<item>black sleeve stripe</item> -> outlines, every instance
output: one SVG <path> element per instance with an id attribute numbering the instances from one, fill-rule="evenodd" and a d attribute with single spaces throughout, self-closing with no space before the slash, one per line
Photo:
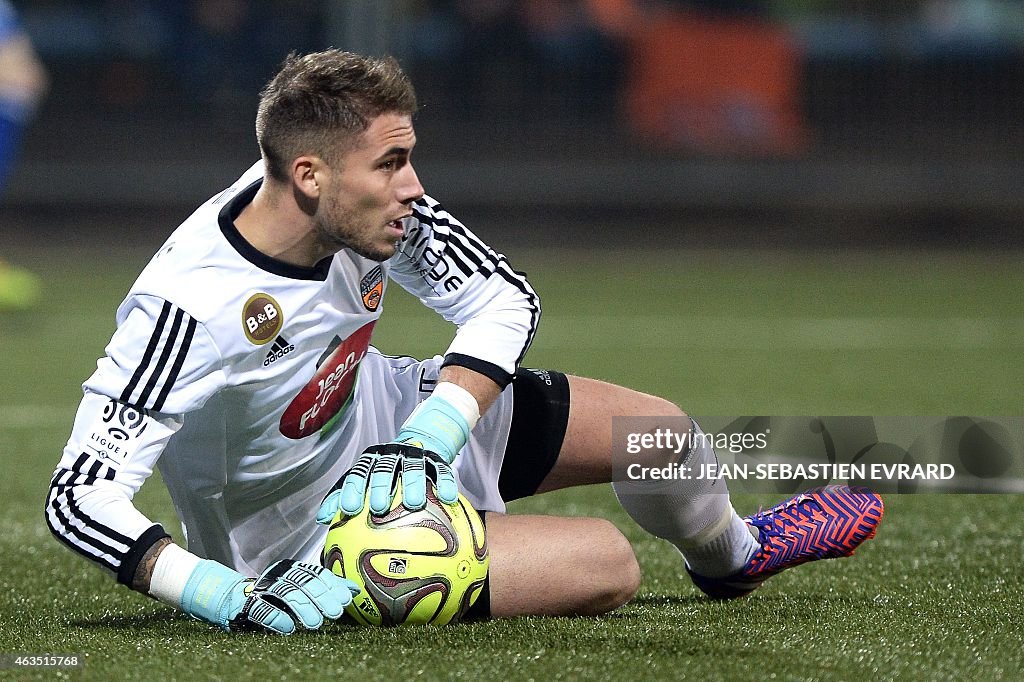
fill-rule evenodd
<path id="1" fill-rule="evenodd" d="M 539 297 L 524 276 L 514 271 L 505 256 L 498 254 L 487 246 L 455 219 L 448 214 L 439 203 L 434 205 L 423 200 L 413 205 L 413 214 L 420 222 L 433 228 L 437 238 L 447 244 L 446 254 L 451 256 L 451 260 L 469 277 L 473 274 L 471 270 L 467 270 L 461 259 L 466 258 L 475 265 L 476 271 L 486 278 L 496 273 L 505 281 L 516 288 L 526 298 L 530 316 L 529 328 L 525 341 L 516 361 L 517 366 L 521 363 L 532 344 L 538 328 L 541 312 Z M 492 379 L 496 378 L 482 371 Z M 451 364 L 463 364 L 461 361 Z M 504 371 L 498 368 L 504 376 Z"/>
<path id="2" fill-rule="evenodd" d="M 527 299 L 529 308 L 531 312 L 530 325 L 524 345 L 516 361 L 517 366 L 521 363 L 533 342 L 538 328 L 541 312 L 539 297 L 524 277 L 514 272 L 506 259 L 503 256 L 497 270 L 497 274 L 521 291 Z"/>
<path id="3" fill-rule="evenodd" d="M 475 261 L 476 268 L 466 262 L 467 256 L 470 260 L 474 260 L 471 254 L 460 249 L 458 243 L 451 239 L 451 235 L 440 232 L 434 232 L 439 241 L 446 245 L 442 256 L 446 258 L 451 262 L 454 263 L 464 276 L 469 277 L 479 271 L 479 260 Z"/>
<path id="4" fill-rule="evenodd" d="M 98 479 L 98 477 L 82 473 L 75 473 L 70 470 L 62 469 L 52 477 L 50 487 L 56 489 L 62 489 L 82 485 L 93 485 Z M 116 471 L 111 467 L 106 467 L 101 478 L 110 482 L 116 478 Z"/>
<path id="5" fill-rule="evenodd" d="M 76 473 L 84 474 L 83 468 L 88 462 L 89 458 L 88 454 L 82 452 L 73 464 L 71 469 Z"/>
<path id="6" fill-rule="evenodd" d="M 459 224 L 454 224 L 450 229 L 452 234 L 455 235 L 463 241 L 467 251 L 471 249 L 476 256 L 476 260 L 478 264 L 485 258 L 494 254 L 494 251 L 485 245 L 474 235 L 465 229 L 465 227 Z"/>
<path id="7" fill-rule="evenodd" d="M 506 258 L 497 254 L 492 250 L 487 248 L 473 235 L 460 226 L 452 229 L 466 242 L 467 247 L 474 246 L 479 251 L 483 250 L 487 255 L 487 260 L 493 263 L 494 268 L 504 279 L 518 288 L 530 301 L 531 305 L 535 308 L 538 302 L 537 295 L 529 286 L 525 278 L 512 270 Z"/>
<path id="8" fill-rule="evenodd" d="M 78 475 L 66 469 L 57 469 L 51 479 L 50 487 L 53 488 L 60 487 L 67 484 L 68 480 L 72 480 Z"/>
<path id="9" fill-rule="evenodd" d="M 433 225 L 443 225 L 447 226 L 451 223 L 446 219 L 438 215 L 436 210 L 428 205 L 423 205 L 427 212 L 423 211 L 418 203 L 413 203 L 412 208 L 413 216 L 422 223 L 427 223 Z"/>
<path id="10" fill-rule="evenodd" d="M 463 263 L 461 258 L 465 258 L 471 261 L 475 267 L 475 271 L 487 278 L 493 273 L 501 260 L 507 262 L 505 258 L 495 253 L 457 221 L 437 216 L 431 216 L 414 210 L 414 214 L 422 223 L 430 225 L 435 231 L 435 235 L 438 240 L 454 247 L 445 251 L 447 255 L 451 255 L 452 259 L 464 274 L 468 276 L 474 275 L 474 270 Z M 489 264 L 493 267 L 485 267 L 485 263 Z M 527 293 L 523 288 L 519 287 L 522 292 Z M 515 284 L 508 277 L 504 278 Z M 438 231 L 438 227 L 446 228 Z"/>
<path id="11" fill-rule="evenodd" d="M 51 482 L 51 488 L 56 489 L 62 489 L 78 485 L 91 485 L 96 482 L 96 478 L 83 474 L 75 473 L 66 469 L 56 473 Z"/>
<path id="12" fill-rule="evenodd" d="M 155 327 L 140 363 L 120 397 L 121 402 L 127 403 L 131 403 L 131 396 L 149 365 L 161 338 L 163 334 L 163 329 L 172 307 L 170 303 L 165 301 Z"/>
<path id="13" fill-rule="evenodd" d="M 150 396 L 155 389 L 158 380 L 163 373 L 171 354 L 174 345 L 177 339 L 184 313 L 181 309 L 176 309 L 172 325 L 166 341 L 158 359 L 155 368 L 150 375 L 145 387 L 138 399 L 138 405 L 141 407 L 146 407 Z"/>
<path id="14" fill-rule="evenodd" d="M 450 226 L 448 234 L 448 238 L 460 245 L 467 258 L 473 261 L 476 266 L 479 267 L 494 254 L 493 250 L 488 248 L 470 233 L 462 226 L 457 224 Z"/>
<path id="15" fill-rule="evenodd" d="M 161 313 L 139 366 L 120 397 L 120 401 L 140 409 L 149 409 L 158 410 L 162 408 L 183 366 L 196 329 L 196 321 L 183 310 L 165 301 Z M 167 327 L 167 321 L 172 311 L 175 314 L 165 338 L 164 331 Z M 137 396 L 133 397 L 145 377 L 145 384 Z M 159 354 L 154 363 L 158 349 Z"/>
<path id="16" fill-rule="evenodd" d="M 101 476 L 107 480 L 113 480 L 115 472 L 112 467 L 106 465 L 98 460 L 83 452 L 73 464 L 71 469 L 77 474 L 86 477 L 86 484 L 92 484 L 99 477 L 101 470 L 106 469 Z M 85 466 L 91 459 L 94 462 L 87 472 L 84 470 Z"/>
<path id="17" fill-rule="evenodd" d="M 448 241 L 458 248 L 465 258 L 469 259 L 478 269 L 482 267 L 484 262 L 490 259 L 494 252 L 483 245 L 480 241 L 476 239 L 460 225 L 452 225 L 445 236 Z"/>
<path id="18" fill-rule="evenodd" d="M 189 317 L 187 327 L 177 356 L 165 383 L 156 400 L 152 409 L 157 411 L 161 410 L 168 395 L 178 376 L 183 365 L 197 326 L 195 319 Z"/>
<path id="19" fill-rule="evenodd" d="M 73 516 L 82 523 L 84 527 L 104 536 L 106 540 L 119 544 L 127 548 L 133 544 L 134 540 L 131 538 L 106 525 L 101 523 L 90 517 L 81 509 L 75 497 L 75 491 L 77 487 L 71 487 L 62 493 L 66 496 L 67 508 L 71 511 Z M 56 504 L 57 497 L 54 498 Z"/>
<path id="20" fill-rule="evenodd" d="M 451 233 L 457 233 L 464 236 L 468 236 L 467 230 L 458 220 L 446 213 L 443 214 L 435 212 L 430 214 L 418 211 L 414 205 L 413 215 L 422 223 L 430 226 L 439 235 L 446 236 Z M 477 251 L 477 255 L 482 257 L 489 249 L 483 245 L 483 243 L 477 239 L 472 242 Z"/>
<path id="21" fill-rule="evenodd" d="M 472 241 L 465 231 L 453 229 L 448 238 L 448 242 L 458 249 L 462 253 L 474 264 L 476 271 L 482 274 L 486 277 L 493 272 L 493 268 L 488 268 L 484 266 L 488 263 L 493 264 L 498 260 L 496 254 L 491 250 L 481 252 L 477 249 L 475 249 Z M 465 274 L 473 274 L 468 272 Z"/>
<path id="22" fill-rule="evenodd" d="M 48 508 L 47 522 L 54 534 L 60 539 L 80 553 L 94 560 L 99 561 L 115 572 L 124 552 L 119 551 L 87 533 L 78 527 L 64 514 L 63 507 L 59 500 L 61 493 L 54 491 Z M 53 521 L 59 522 L 63 530 L 59 530 Z M 111 557 L 113 561 L 106 559 L 103 555 Z M 89 546 L 99 553 L 89 550 Z"/>
<path id="23" fill-rule="evenodd" d="M 86 550 L 72 542 L 70 540 L 65 533 L 57 529 L 51 521 L 49 513 L 46 516 L 46 522 L 51 534 L 71 550 L 79 554 L 92 561 L 99 563 L 112 572 L 116 573 L 119 568 L 107 559 Z"/>
<path id="24" fill-rule="evenodd" d="M 71 474 L 70 478 L 62 482 L 57 482 L 60 476 L 56 474 L 51 485 L 51 507 L 59 513 L 62 507 L 67 507 L 80 522 L 87 528 L 105 536 L 109 540 L 127 547 L 135 541 L 131 538 L 87 516 L 81 509 L 74 496 L 74 489 L 79 486 L 88 486 L 96 482 L 97 478 L 92 475 L 80 473 L 76 474 L 64 469 L 65 474 Z M 108 468 L 104 478 L 112 481 L 114 472 L 113 468 Z M 65 504 L 61 504 L 60 496 L 64 496 Z"/>
<path id="25" fill-rule="evenodd" d="M 479 269 L 480 259 L 464 248 L 459 248 L 459 244 L 450 240 L 450 223 L 446 220 L 419 212 L 414 209 L 413 214 L 421 223 L 431 226 L 437 240 L 445 244 L 444 255 L 467 277 L 472 276 L 477 270 L 467 263 L 463 258 L 471 260 Z"/>

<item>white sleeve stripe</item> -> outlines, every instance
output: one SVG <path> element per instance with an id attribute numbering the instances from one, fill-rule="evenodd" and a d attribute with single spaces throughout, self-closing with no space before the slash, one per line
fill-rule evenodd
<path id="1" fill-rule="evenodd" d="M 78 475 L 66 469 L 58 469 L 51 479 L 51 487 L 54 487 L 66 485 Z"/>
<path id="2" fill-rule="evenodd" d="M 175 344 L 180 343 L 186 351 L 190 338 L 183 339 L 179 343 L 179 333 L 185 313 L 180 309 L 175 309 L 174 319 L 161 353 L 157 362 L 146 384 L 137 401 L 140 407 L 146 407 L 153 392 L 161 376 L 164 372 Z M 174 377 L 168 376 L 160 393 L 165 396 L 169 389 L 168 382 L 172 383 Z M 175 365 L 180 366 L 177 361 L 179 356 L 176 356 Z M 157 409 L 155 401 L 152 409 Z"/>
<path id="3" fill-rule="evenodd" d="M 414 204 L 413 209 L 413 215 L 421 222 L 433 227 L 439 236 L 445 237 L 450 233 L 458 233 L 468 237 L 464 225 L 448 213 L 442 210 L 432 214 L 422 213 Z M 479 239 L 474 239 L 472 245 L 481 258 L 490 251 Z"/>
<path id="4" fill-rule="evenodd" d="M 93 560 L 101 563 L 111 570 L 116 572 L 119 565 L 123 559 L 125 552 L 117 549 L 86 533 L 87 528 L 72 508 L 71 512 L 81 524 L 77 526 L 65 514 L 59 500 L 61 493 L 55 490 L 51 492 L 51 500 L 49 504 L 46 517 L 47 523 L 52 533 L 60 540 L 77 552 Z"/>
<path id="5" fill-rule="evenodd" d="M 120 401 L 139 408 L 159 410 L 162 406 L 176 379 L 182 366 L 196 328 L 196 321 L 182 310 L 165 300 L 141 361 L 120 396 Z M 132 398 L 148 371 L 148 377 L 143 388 L 136 399 Z M 168 319 L 173 311 L 175 316 L 165 339 L 164 334 Z M 160 390 L 155 400 L 149 405 L 150 398 L 159 386 Z M 168 363 L 173 353 L 174 360 L 168 371 Z M 153 359 L 159 349 L 160 353 L 154 366 Z M 168 375 L 160 381 L 166 370 Z M 181 331 L 185 322 L 185 331 Z"/>
<path id="6" fill-rule="evenodd" d="M 87 474 L 74 472 L 66 469 L 62 469 L 55 473 L 51 481 L 50 488 L 61 489 L 82 485 L 92 485 L 99 479 L 95 476 L 91 476 Z M 114 480 L 114 471 L 109 468 L 103 478 L 109 481 Z"/>
<path id="7" fill-rule="evenodd" d="M 481 241 L 466 230 L 460 223 L 436 216 L 429 216 L 414 210 L 414 215 L 422 222 L 432 226 L 438 239 L 457 248 L 448 252 L 453 256 L 460 254 L 474 263 L 477 271 L 487 277 L 500 268 L 500 264 L 509 262 L 504 256 L 499 256 L 491 249 L 485 247 Z M 509 266 L 502 274 L 503 279 L 516 286 L 535 306 L 536 294 L 528 286 L 525 279 L 512 271 Z M 465 275 L 473 275 L 473 270 L 463 265 L 460 260 L 453 259 Z M 484 268 L 485 261 L 494 267 Z M 437 227 L 444 227 L 448 230 L 438 230 Z"/>
<path id="8" fill-rule="evenodd" d="M 460 225 L 455 224 L 450 226 L 448 233 L 442 233 L 444 238 L 448 240 L 453 240 L 462 247 L 462 251 L 479 267 L 486 260 L 493 261 L 495 254 L 493 250 L 488 248 Z"/>
<path id="9" fill-rule="evenodd" d="M 98 536 L 97 540 L 103 540 L 126 548 L 119 552 L 111 546 L 109 555 L 115 558 L 122 556 L 133 543 L 133 539 L 90 517 L 81 509 L 74 496 L 74 489 L 78 486 L 90 486 L 98 480 L 98 474 L 105 468 L 102 478 L 106 480 L 114 480 L 115 472 L 112 467 L 106 467 L 98 460 L 94 461 L 87 472 L 83 471 L 90 458 L 86 453 L 81 453 L 70 469 L 58 469 L 51 481 L 50 505 L 48 503 L 48 515 L 50 508 L 64 526 L 70 529 L 74 528 L 62 511 L 66 509 L 80 524 L 82 531 L 88 530 Z"/>
<path id="10" fill-rule="evenodd" d="M 466 242 L 468 246 L 472 247 L 481 257 L 494 253 L 494 251 L 488 247 L 478 238 L 467 230 L 462 224 L 457 221 L 448 222 L 444 221 L 451 233 L 461 236 Z"/>

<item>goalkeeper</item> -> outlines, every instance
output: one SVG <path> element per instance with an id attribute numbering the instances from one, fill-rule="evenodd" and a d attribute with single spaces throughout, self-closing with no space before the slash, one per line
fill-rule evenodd
<path id="1" fill-rule="evenodd" d="M 317 566 L 329 520 L 338 510 L 385 509 L 400 477 L 407 507 L 422 506 L 429 481 L 443 501 L 454 502 L 460 489 L 485 516 L 491 557 L 489 580 L 469 616 L 600 614 L 626 603 L 639 587 L 640 572 L 629 542 L 603 519 L 504 514 L 506 502 L 542 492 L 612 480 L 612 418 L 643 415 L 698 435 L 699 427 L 667 400 L 594 380 L 519 367 L 539 327 L 540 300 L 526 278 L 425 192 L 412 165 L 416 100 L 410 83 L 394 61 L 331 51 L 290 57 L 262 92 L 255 122 L 261 159 L 187 218 L 151 259 L 116 312 L 117 329 L 90 378 L 45 503 L 46 522 L 58 540 L 126 585 L 226 630 L 261 628 L 287 633 L 338 618 L 357 588 Z M 745 520 L 734 511 L 722 481 L 676 481 L 653 490 L 617 488 L 624 508 L 640 525 L 673 544 L 697 586 L 716 599 L 744 595 L 778 571 L 813 559 L 847 555 L 875 530 L 882 504 L 873 494 L 841 488 L 795 498 L 766 513 Z M 390 282 L 402 286 L 458 329 L 444 354 L 423 360 L 381 354 L 370 343 Z M 183 546 L 133 506 L 132 498 L 158 466 L 182 524 Z M 716 458 L 706 439 L 697 439 L 672 458 L 695 468 Z"/>

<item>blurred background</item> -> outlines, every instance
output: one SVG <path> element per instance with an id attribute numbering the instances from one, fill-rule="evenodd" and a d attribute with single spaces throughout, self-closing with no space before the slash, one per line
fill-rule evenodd
<path id="1" fill-rule="evenodd" d="M 1007 0 L 312 0 L 300 3 L 269 0 L 20 0 L 12 3 L 46 70 L 49 87 L 28 127 L 0 206 L 0 219 L 10 235 L 47 229 L 104 231 L 120 210 L 133 217 L 131 232 L 165 234 L 194 206 L 232 181 L 257 155 L 252 123 L 258 91 L 287 53 L 334 46 L 371 54 L 393 53 L 410 73 L 420 96 L 418 168 L 427 189 L 467 222 L 516 216 L 518 240 L 543 243 L 570 233 L 601 242 L 725 246 L 856 244 L 1016 245 L 1024 212 L 1024 2 Z"/>
<path id="2" fill-rule="evenodd" d="M 40 507 L 88 377 L 115 327 L 114 310 L 155 249 L 196 206 L 228 185 L 258 157 L 253 126 L 258 90 L 289 52 L 336 47 L 397 57 L 412 76 L 420 96 L 415 164 L 428 191 L 529 277 L 544 301 L 544 321 L 524 363 L 602 379 L 666 397 L 700 419 L 707 415 L 1021 415 L 1024 342 L 1024 2 L 1020 0 L 83 0 L 0 0 L 0 468 L 0 498 L 8 511 L 0 555 L 15 557 L 0 593 L 1 640 L 46 651 L 92 651 L 96 670 L 158 669 L 164 658 L 142 661 L 137 651 L 181 651 L 153 601 L 106 598 L 114 585 L 80 561 L 70 564 L 43 524 Z M 802 573 L 810 600 L 794 608 L 859 626 L 822 648 L 821 628 L 791 625 L 779 675 L 799 678 L 849 669 L 849 677 L 943 679 L 969 665 L 976 679 L 1001 679 L 1020 657 L 1020 616 L 1020 530 L 1003 520 L 1021 517 L 1024 496 L 898 496 L 887 498 L 892 525 L 829 595 L 819 595 L 816 572 Z M 619 639 L 572 622 L 565 633 L 533 627 L 536 639 L 507 650 L 503 671 L 523 669 L 522 651 L 537 651 L 538 676 L 555 665 L 614 676 L 635 651 L 637 626 L 655 633 L 654 672 L 708 668 L 720 677 L 723 655 L 754 677 L 765 677 L 755 640 L 739 654 L 717 644 L 745 630 L 751 612 L 696 611 L 698 620 L 723 625 L 680 639 L 694 622 L 694 606 L 680 589 L 678 559 L 624 517 L 606 485 L 519 500 L 514 512 L 608 516 L 629 535 L 647 575 L 644 594 Z M 447 348 L 453 328 L 395 286 L 373 343 L 384 352 L 426 357 Z M 418 643 L 390 638 L 360 665 L 375 676 L 408 659 Z M 136 498 L 138 507 L 178 535 L 172 504 L 162 486 L 147 484 Z M 246 654 L 216 643 L 190 667 L 208 676 Z M 8 9 L 14 10 L 39 59 L 20 48 Z M 778 499 L 734 497 L 743 513 Z M 480 658 L 472 645 L 456 652 L 456 663 Z M 110 634 L 138 645 L 110 652 Z M 1007 480 L 1003 490 L 1024 490 L 1024 480 Z M 847 618 L 860 601 L 871 613 Z M 762 613 L 777 620 L 777 598 Z M 995 491 L 988 479 L 967 489 Z"/>

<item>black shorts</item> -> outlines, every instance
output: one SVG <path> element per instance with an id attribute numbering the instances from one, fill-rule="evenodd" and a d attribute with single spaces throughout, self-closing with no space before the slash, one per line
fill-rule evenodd
<path id="1" fill-rule="evenodd" d="M 569 384 L 565 375 L 557 371 L 519 368 L 513 383 L 513 409 L 509 437 L 499 478 L 499 493 L 505 502 L 534 495 L 556 462 L 564 439 L 568 422 L 570 397 Z"/>
<path id="2" fill-rule="evenodd" d="M 512 387 L 512 423 L 498 481 L 498 491 L 506 502 L 533 495 L 555 465 L 565 437 L 565 430 L 569 423 L 569 380 L 560 372 L 538 369 L 519 369 Z M 484 620 L 491 617 L 491 579 L 488 575 L 480 595 L 464 617 L 464 621 Z M 480 517 L 487 526 L 487 512 L 481 511 Z"/>

